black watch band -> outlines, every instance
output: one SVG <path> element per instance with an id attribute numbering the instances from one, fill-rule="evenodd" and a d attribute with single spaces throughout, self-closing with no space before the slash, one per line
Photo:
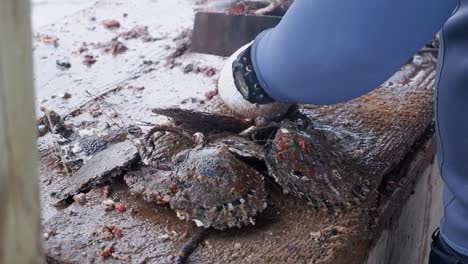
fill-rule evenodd
<path id="1" fill-rule="evenodd" d="M 265 91 L 261 86 L 256 75 L 251 58 L 251 45 L 248 48 L 241 52 L 238 56 L 234 61 L 232 65 L 234 81 L 235 85 L 238 90 L 246 100 L 252 103 L 261 104 L 266 104 L 270 103 L 275 102 Z"/>

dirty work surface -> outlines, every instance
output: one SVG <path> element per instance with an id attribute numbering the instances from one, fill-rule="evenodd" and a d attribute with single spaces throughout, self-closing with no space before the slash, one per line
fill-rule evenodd
<path id="1" fill-rule="evenodd" d="M 172 107 L 205 113 L 230 115 L 216 96 L 216 79 L 224 59 L 211 56 L 189 53 L 188 48 L 193 18 L 194 2 L 188 0 L 158 1 L 143 0 L 139 1 L 103 1 L 58 23 L 36 30 L 34 46 L 38 105 L 61 115 L 80 137 L 94 136 L 103 137 L 115 130 L 135 125 L 147 132 L 154 124 L 168 122 L 167 117 L 153 113 L 152 108 L 165 109 Z M 427 165 L 425 160 L 414 158 L 426 155 L 423 148 L 404 162 L 400 162 L 417 140 L 421 138 L 431 122 L 434 75 L 434 58 L 429 52 L 417 57 L 381 89 L 349 104 L 318 108 L 301 106 L 300 111 L 316 123 L 342 131 L 352 131 L 361 139 L 367 139 L 362 155 L 357 155 L 359 170 L 366 166 L 366 157 L 373 157 L 378 161 L 383 161 L 386 155 L 393 155 L 390 163 L 369 162 L 369 170 L 379 170 L 380 174 L 373 178 L 372 188 L 380 186 L 379 192 L 372 191 L 363 202 L 353 208 L 334 212 L 310 207 L 304 200 L 284 195 L 273 179 L 267 177 L 268 207 L 257 219 L 256 226 L 226 231 L 211 231 L 189 259 L 191 263 L 362 263 L 371 244 L 386 221 L 396 210 L 392 203 L 400 202 L 404 195 L 392 196 L 394 190 L 407 190 L 412 182 L 401 178 L 382 181 L 383 172 L 390 172 L 397 164 L 404 176 L 410 168 L 416 176 L 418 169 Z M 49 132 L 37 140 L 41 153 L 41 194 L 44 243 L 50 263 L 170 263 L 181 246 L 193 232 L 192 224 L 179 220 L 168 207 L 147 202 L 142 198 L 132 195 L 121 174 L 113 174 L 108 180 L 91 182 L 99 186 L 78 190 L 85 193 L 68 197 L 65 207 L 53 206 L 65 196 L 60 190 L 74 182 L 76 174 L 68 175 L 50 163 L 50 151 L 67 140 Z M 99 153 L 91 157 L 82 158 L 84 163 L 98 157 Z M 249 126 L 249 121 L 238 121 L 239 126 Z M 212 124 L 216 129 L 223 122 Z M 179 114 L 175 119 L 185 117 Z"/>

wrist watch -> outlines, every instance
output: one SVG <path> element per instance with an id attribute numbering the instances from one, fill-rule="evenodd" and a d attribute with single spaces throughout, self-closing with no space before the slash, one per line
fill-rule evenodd
<path id="1" fill-rule="evenodd" d="M 261 86 L 256 75 L 251 58 L 251 45 L 248 48 L 241 52 L 235 60 L 234 60 L 232 65 L 234 81 L 236 87 L 243 97 L 243 98 L 251 103 L 258 104 L 266 104 L 275 102 L 265 91 Z"/>

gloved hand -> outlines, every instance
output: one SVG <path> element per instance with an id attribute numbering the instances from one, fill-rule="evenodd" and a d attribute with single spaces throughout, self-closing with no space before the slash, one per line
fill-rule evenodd
<path id="1" fill-rule="evenodd" d="M 237 89 L 234 82 L 232 67 L 233 62 L 243 50 L 245 50 L 252 43 L 249 43 L 241 48 L 232 55 L 229 58 L 220 73 L 220 77 L 218 81 L 218 92 L 220 97 L 227 106 L 236 113 L 247 118 L 253 118 L 262 117 L 268 120 L 283 116 L 288 110 L 291 105 L 283 103 L 253 104 L 244 99 L 240 92 Z"/>

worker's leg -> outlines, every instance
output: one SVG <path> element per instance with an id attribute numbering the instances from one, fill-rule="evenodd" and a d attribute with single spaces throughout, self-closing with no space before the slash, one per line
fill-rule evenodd
<path id="1" fill-rule="evenodd" d="M 458 10 L 449 20 L 443 30 L 439 60 L 438 87 L 436 101 L 436 112 L 438 139 L 438 161 L 442 177 L 444 181 L 444 214 L 440 227 L 440 237 L 451 248 L 463 255 L 468 256 L 468 73 L 468 0 L 463 0 Z"/>
<path id="2" fill-rule="evenodd" d="M 432 235 L 433 242 L 431 246 L 431 250 L 429 258 L 429 264 L 463 264 L 468 263 L 468 257 L 461 254 L 457 252 L 453 249 L 441 238 L 438 230 Z"/>

